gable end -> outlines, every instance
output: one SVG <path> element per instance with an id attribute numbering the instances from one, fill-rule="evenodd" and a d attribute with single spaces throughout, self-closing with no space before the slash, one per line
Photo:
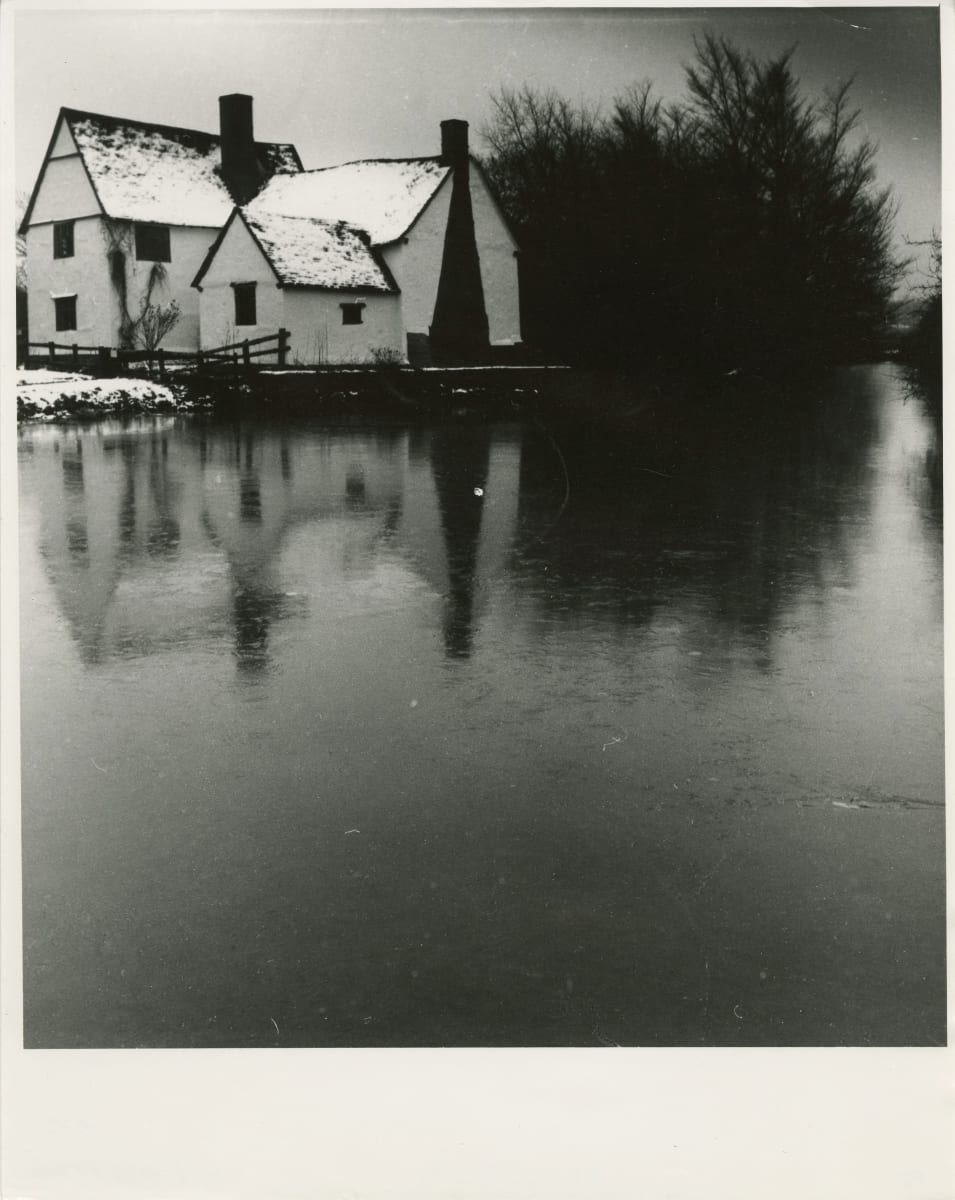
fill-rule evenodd
<path id="1" fill-rule="evenodd" d="M 472 157 L 471 162 L 477 173 L 505 229 L 514 245 L 516 255 L 520 252 L 520 244 L 514 233 L 511 223 L 508 218 L 480 160 Z"/>
<path id="2" fill-rule="evenodd" d="M 453 178 L 453 172 L 449 171 L 433 191 L 406 228 L 396 237 L 385 243 L 380 243 L 383 247 L 407 240 L 415 227 L 423 217 L 437 197 Z"/>
<path id="3" fill-rule="evenodd" d="M 228 232 L 237 217 L 243 225 L 266 262 L 275 278 L 277 287 L 285 286 L 270 258 L 246 220 L 240 209 L 236 206 L 211 245 L 195 277 L 190 285 L 201 291 L 201 284 Z"/>
<path id="4" fill-rule="evenodd" d="M 30 225 L 33 212 L 45 178 L 48 165 L 51 161 L 61 161 L 78 156 L 83 167 L 83 171 L 101 214 L 106 212 L 79 148 L 74 153 L 54 155 L 53 151 L 63 128 L 67 128 L 75 145 L 75 139 L 69 126 L 69 115 L 71 111 L 61 107 L 39 172 L 22 219 L 18 228 L 18 234 L 25 234 Z"/>

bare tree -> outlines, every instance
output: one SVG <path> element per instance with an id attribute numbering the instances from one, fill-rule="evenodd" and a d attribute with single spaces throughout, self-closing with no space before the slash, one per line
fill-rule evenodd
<path id="1" fill-rule="evenodd" d="M 137 322 L 136 339 L 143 349 L 152 351 L 158 348 L 164 336 L 172 330 L 180 319 L 180 307 L 177 301 L 173 300 L 164 305 L 148 303 L 144 308 Z"/>
<path id="2" fill-rule="evenodd" d="M 18 190 L 15 199 L 16 231 L 16 284 L 18 289 L 26 287 L 26 258 L 27 250 L 25 234 L 21 233 L 20 228 L 29 200 L 28 194 Z"/>
<path id="3" fill-rule="evenodd" d="M 16 351 L 18 363 L 24 362 L 28 355 L 28 309 L 27 288 L 28 284 L 27 269 L 27 248 L 25 234 L 21 233 L 20 228 L 29 200 L 26 193 L 17 191 L 15 200 L 16 222 Z"/>
<path id="4" fill-rule="evenodd" d="M 942 359 L 942 244 L 940 235 L 934 229 L 930 239 L 907 242 L 914 249 L 929 252 L 928 270 L 923 272 L 924 282 L 917 284 L 913 290 L 919 300 L 914 328 L 902 347 L 905 357 L 925 375 L 934 375 L 937 381 L 941 379 Z"/>
<path id="5" fill-rule="evenodd" d="M 696 42 L 696 59 L 687 69 L 687 98 L 665 107 L 644 82 L 618 97 L 606 119 L 594 109 L 575 107 L 553 92 L 507 91 L 496 97 L 493 120 L 483 132 L 491 150 L 486 166 L 522 243 L 522 282 L 528 310 L 525 322 L 549 352 L 564 355 L 576 346 L 580 357 L 662 354 L 715 367 L 823 362 L 862 351 L 887 325 L 897 284 L 906 265 L 893 254 L 894 203 L 890 191 L 876 186 L 876 147 L 857 133 L 858 112 L 850 105 L 851 80 L 816 98 L 805 95 L 794 72 L 792 50 L 762 62 L 722 38 L 706 35 Z"/>

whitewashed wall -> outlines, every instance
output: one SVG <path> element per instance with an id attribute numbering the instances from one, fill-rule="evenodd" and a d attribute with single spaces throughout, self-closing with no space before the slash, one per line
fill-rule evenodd
<path id="1" fill-rule="evenodd" d="M 66 157 L 52 158 L 46 163 L 39 189 L 35 198 L 26 235 L 29 338 L 35 342 L 52 340 L 62 344 L 95 345 L 114 345 L 117 322 L 116 301 L 109 282 L 99 205 L 68 128 L 62 121 L 54 140 L 52 154 Z M 53 295 L 77 294 L 77 330 L 56 332 Z M 53 259 L 53 221 L 74 220 L 74 257 Z"/>
<path id="2" fill-rule="evenodd" d="M 405 358 L 404 336 L 399 296 L 368 292 L 323 291 L 315 288 L 278 288 L 274 274 L 261 251 L 241 220 L 233 221 L 201 285 L 200 310 L 202 347 L 209 348 L 245 338 L 251 339 L 276 333 L 281 326 L 290 330 L 289 363 L 308 365 L 373 362 L 376 350 Z M 233 283 L 256 282 L 256 326 L 235 327 Z M 341 303 L 364 302 L 362 325 L 342 325 Z"/>
<path id="3" fill-rule="evenodd" d="M 30 226 L 26 233 L 29 337 L 31 342 L 55 341 L 60 344 L 75 344 L 85 346 L 115 345 L 118 322 L 117 300 L 110 282 L 101 217 L 90 217 L 76 221 L 74 228 L 74 257 L 53 259 L 53 223 Z M 53 296 L 74 293 L 77 297 L 77 330 L 56 332 Z"/>
<path id="4" fill-rule="evenodd" d="M 276 333 L 280 327 L 285 327 L 283 294 L 269 265 L 243 223 L 237 218 L 231 223 L 210 267 L 203 278 L 199 294 L 200 344 L 205 350 L 245 338 L 251 339 Z M 233 284 L 237 282 L 256 282 L 256 292 L 257 325 L 236 327 Z"/>
<path id="5" fill-rule="evenodd" d="M 506 225 L 498 207 L 479 170 L 472 164 L 470 172 L 470 188 L 476 240 L 479 255 L 482 283 L 489 326 L 489 335 L 492 345 L 511 345 L 521 342 L 518 276 L 518 266 L 515 254 L 517 246 Z"/>
<path id="6" fill-rule="evenodd" d="M 509 345 L 521 342 L 518 276 L 515 242 L 508 230 L 498 207 L 477 168 L 472 164 L 469 174 L 473 216 L 491 344 Z M 383 255 L 401 290 L 404 321 L 407 332 L 428 334 L 432 322 L 440 273 L 452 186 L 450 175 L 411 230 L 406 240 L 384 248 Z"/>
<path id="7" fill-rule="evenodd" d="M 120 304 L 110 278 L 107 255 L 110 245 L 102 217 L 90 217 L 77 220 L 74 226 L 74 256 L 60 259 L 53 258 L 53 223 L 31 225 L 27 232 L 27 273 L 30 340 L 118 347 L 119 343 Z M 180 321 L 161 342 L 165 349 L 193 351 L 199 344 L 199 296 L 190 285 L 217 231 L 190 227 L 171 227 L 170 234 L 171 262 L 164 264 L 167 280 L 152 291 L 152 302 L 162 304 L 177 299 L 181 312 Z M 131 231 L 125 243 L 128 308 L 134 317 L 139 313 L 152 263 L 136 261 Z M 56 333 L 53 295 L 74 292 L 77 296 L 77 330 Z"/>
<path id="8" fill-rule="evenodd" d="M 30 217 L 31 225 L 44 222 L 72 219 L 98 214 L 102 211 L 79 155 L 49 160 Z"/>
<path id="9" fill-rule="evenodd" d="M 428 334 L 432 321 L 440 274 L 451 193 L 451 178 L 449 174 L 411 230 L 406 241 L 400 241 L 383 249 L 382 255 L 401 289 L 403 315 L 406 332 Z"/>
<path id="10" fill-rule="evenodd" d="M 64 119 L 60 119 L 58 128 L 49 152 L 51 158 L 70 154 L 77 153 L 77 147 L 68 124 Z"/>
<path id="11" fill-rule="evenodd" d="M 286 324 L 290 331 L 290 361 L 311 365 L 324 362 L 347 365 L 376 362 L 376 355 L 407 361 L 399 295 L 370 292 L 321 291 L 317 289 L 285 288 Z M 362 325 L 343 325 L 341 304 L 364 302 Z"/>
<path id="12" fill-rule="evenodd" d="M 199 293 L 191 286 L 208 250 L 218 233 L 217 229 L 173 225 L 170 229 L 170 262 L 164 264 L 166 275 L 166 283 L 153 291 L 153 302 L 165 304 L 174 298 L 180 306 L 180 321 L 162 341 L 163 348 L 174 350 L 194 351 L 199 345 Z M 130 312 L 135 316 L 142 301 L 152 263 L 148 261 L 136 261 L 134 248 L 127 252 L 127 274 Z"/>

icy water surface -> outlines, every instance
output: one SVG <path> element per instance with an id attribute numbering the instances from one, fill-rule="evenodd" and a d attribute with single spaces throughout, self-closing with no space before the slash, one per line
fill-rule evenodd
<path id="1" fill-rule="evenodd" d="M 20 435 L 25 1024 L 27 1046 L 930 1044 L 945 1039 L 941 515 L 938 431 L 892 367 L 862 367 L 829 379 L 795 415 L 768 394 L 765 407 L 632 437 L 536 423 L 491 426 L 459 418 L 417 429 L 161 419 L 23 428 Z"/>

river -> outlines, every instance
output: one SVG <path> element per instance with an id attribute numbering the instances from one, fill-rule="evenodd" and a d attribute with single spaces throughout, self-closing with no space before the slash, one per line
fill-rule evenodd
<path id="1" fill-rule="evenodd" d="M 463 416 L 405 427 L 163 417 L 22 426 L 19 437 L 25 1041 L 28 1047 L 805 1045 L 934 1044 L 945 1040 L 942 520 L 939 428 L 895 366 L 852 367 L 813 387 L 794 408 L 770 393 L 742 419 L 700 407 L 676 432 L 483 422 Z"/>

